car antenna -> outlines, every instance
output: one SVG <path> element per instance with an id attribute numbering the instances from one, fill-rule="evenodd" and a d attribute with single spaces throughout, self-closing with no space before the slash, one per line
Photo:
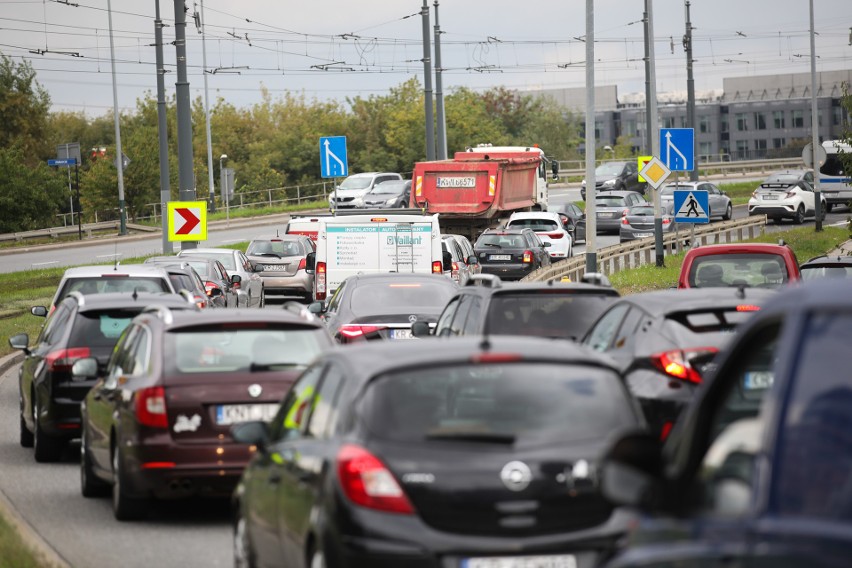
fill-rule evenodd
<path id="1" fill-rule="evenodd" d="M 745 292 L 746 285 L 742 284 L 738 285 L 737 297 L 740 299 L 744 299 L 746 295 Z"/>
<path id="2" fill-rule="evenodd" d="M 276 229 L 276 238 L 280 237 L 279 236 L 279 231 L 280 230 Z"/>
<path id="3" fill-rule="evenodd" d="M 479 346 L 482 351 L 489 351 L 491 348 L 491 343 L 490 343 L 488 335 L 484 335 L 482 341 Z"/>
<path id="4" fill-rule="evenodd" d="M 117 250 L 117 246 L 118 240 L 114 241 L 114 260 L 115 258 L 114 267 L 114 271 L 118 271 L 119 260 Z"/>
<path id="5" fill-rule="evenodd" d="M 134 286 L 132 297 L 135 302 L 138 298 L 138 289 L 135 287 Z"/>

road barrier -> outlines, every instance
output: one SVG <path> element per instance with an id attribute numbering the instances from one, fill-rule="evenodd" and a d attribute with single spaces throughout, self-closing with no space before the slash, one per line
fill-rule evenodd
<path id="1" fill-rule="evenodd" d="M 695 242 L 690 244 L 691 235 L 690 231 L 681 229 L 676 233 L 671 233 L 664 236 L 663 242 L 665 255 L 670 255 L 683 251 L 692 246 L 735 242 L 763 235 L 767 217 L 760 215 L 696 227 L 694 232 Z M 655 263 L 656 259 L 654 238 L 644 238 L 637 240 L 600 249 L 597 253 L 597 271 L 609 275 L 624 270 Z M 522 281 L 533 282 L 559 281 L 566 277 L 573 282 L 579 282 L 585 272 L 586 259 L 584 255 L 571 258 L 546 267 L 540 268 L 524 277 Z"/>
<path id="2" fill-rule="evenodd" d="M 44 229 L 28 231 L 0 234 L 0 242 L 8 242 L 12 241 L 19 242 L 30 239 L 39 238 L 57 238 L 63 236 L 74 236 L 78 234 L 79 230 L 78 226 L 73 225 L 62 227 L 56 227 Z M 91 238 L 93 232 L 102 231 L 113 229 L 118 230 L 120 222 L 117 220 L 113 221 L 106 221 L 95 223 L 82 224 L 82 232 L 86 238 Z M 128 223 L 127 227 L 134 230 L 152 232 L 161 230 L 157 227 L 153 227 Z"/>
<path id="3" fill-rule="evenodd" d="M 783 169 L 804 167 L 801 156 L 791 158 L 780 158 L 756 160 L 725 161 L 717 162 L 699 162 L 697 167 L 702 177 L 710 175 L 721 175 L 725 178 L 729 176 L 740 176 L 757 173 L 764 174 Z M 567 177 L 585 176 L 585 167 L 579 162 L 560 161 L 559 176 Z M 566 168 L 566 164 L 572 165 L 576 164 L 576 167 Z M 604 163 L 611 160 L 604 160 L 598 163 Z M 633 160 L 633 158 L 626 159 L 617 161 Z"/>

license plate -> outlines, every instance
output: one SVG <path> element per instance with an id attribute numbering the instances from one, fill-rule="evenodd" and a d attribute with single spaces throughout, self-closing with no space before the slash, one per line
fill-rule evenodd
<path id="1" fill-rule="evenodd" d="M 489 255 L 489 260 L 496 261 L 508 261 L 512 259 L 511 255 Z"/>
<path id="2" fill-rule="evenodd" d="M 774 374 L 770 372 L 749 372 L 745 374 L 744 386 L 745 390 L 761 390 L 770 388 L 774 381 Z"/>
<path id="3" fill-rule="evenodd" d="M 550 556 L 530 556 L 508 557 L 476 558 L 463 559 L 461 563 L 462 568 L 577 568 L 578 564 L 574 555 L 552 555 Z"/>
<path id="4" fill-rule="evenodd" d="M 436 187 L 441 188 L 474 188 L 476 185 L 476 177 L 438 177 L 436 180 Z"/>
<path id="5" fill-rule="evenodd" d="M 597 212 L 597 216 L 600 217 L 611 217 L 611 212 Z"/>
<path id="6" fill-rule="evenodd" d="M 778 200 L 779 197 L 776 195 L 763 195 L 763 200 Z"/>
<path id="7" fill-rule="evenodd" d="M 282 271 L 288 268 L 284 265 L 273 265 L 265 264 L 264 267 L 264 271 Z"/>
<path id="8" fill-rule="evenodd" d="M 406 339 L 413 339 L 414 337 L 410 329 L 391 329 L 390 332 L 390 338 L 395 340 Z"/>
<path id="9" fill-rule="evenodd" d="M 635 236 L 638 238 L 642 238 L 651 237 L 655 235 L 652 233 L 637 233 Z"/>
<path id="10" fill-rule="evenodd" d="M 216 422 L 220 425 L 229 425 L 249 421 L 269 421 L 274 417 L 278 410 L 279 404 L 270 403 L 268 404 L 248 404 L 226 405 L 220 405 L 216 407 Z"/>

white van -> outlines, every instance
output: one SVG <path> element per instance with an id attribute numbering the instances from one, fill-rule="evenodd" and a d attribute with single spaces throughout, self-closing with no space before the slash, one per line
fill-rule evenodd
<path id="1" fill-rule="evenodd" d="M 822 145 L 826 152 L 826 161 L 820 168 L 820 190 L 827 203 L 829 213 L 834 205 L 845 205 L 852 200 L 852 184 L 849 183 L 852 176 L 852 171 L 844 165 L 840 158 L 842 152 L 846 160 L 852 160 L 852 146 L 841 141 L 824 141 Z"/>
<path id="2" fill-rule="evenodd" d="M 322 217 L 316 217 L 317 234 L 315 259 L 313 263 L 315 272 L 315 298 L 319 301 L 330 297 L 343 280 L 352 275 L 375 273 L 443 273 L 443 258 L 438 215 L 424 215 L 416 210 L 407 213 L 351 214 Z M 309 257 L 308 268 L 312 264 Z"/>

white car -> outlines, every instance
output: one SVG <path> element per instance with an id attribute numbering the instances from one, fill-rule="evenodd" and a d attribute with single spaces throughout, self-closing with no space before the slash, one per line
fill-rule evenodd
<path id="1" fill-rule="evenodd" d="M 570 233 L 564 228 L 559 213 L 538 211 L 539 212 L 516 212 L 511 215 L 505 227 L 514 229 L 531 228 L 542 241 L 551 243 L 547 250 L 553 262 L 571 257 L 573 253 L 573 240 Z"/>
<path id="2" fill-rule="evenodd" d="M 399 173 L 381 172 L 366 172 L 352 175 L 343 180 L 329 196 L 329 209 L 333 211 L 337 209 L 360 209 L 365 208 L 365 197 L 375 186 L 386 181 L 403 181 L 402 177 Z"/>
<path id="3" fill-rule="evenodd" d="M 809 170 L 786 170 L 771 174 L 753 193 L 748 203 L 749 215 L 766 215 L 768 219 L 778 222 L 785 218 L 792 219 L 794 223 L 801 224 L 807 216 L 815 216 L 815 194 L 813 190 L 813 173 Z M 827 210 L 827 203 L 825 197 L 821 197 L 821 216 L 824 220 Z"/>

